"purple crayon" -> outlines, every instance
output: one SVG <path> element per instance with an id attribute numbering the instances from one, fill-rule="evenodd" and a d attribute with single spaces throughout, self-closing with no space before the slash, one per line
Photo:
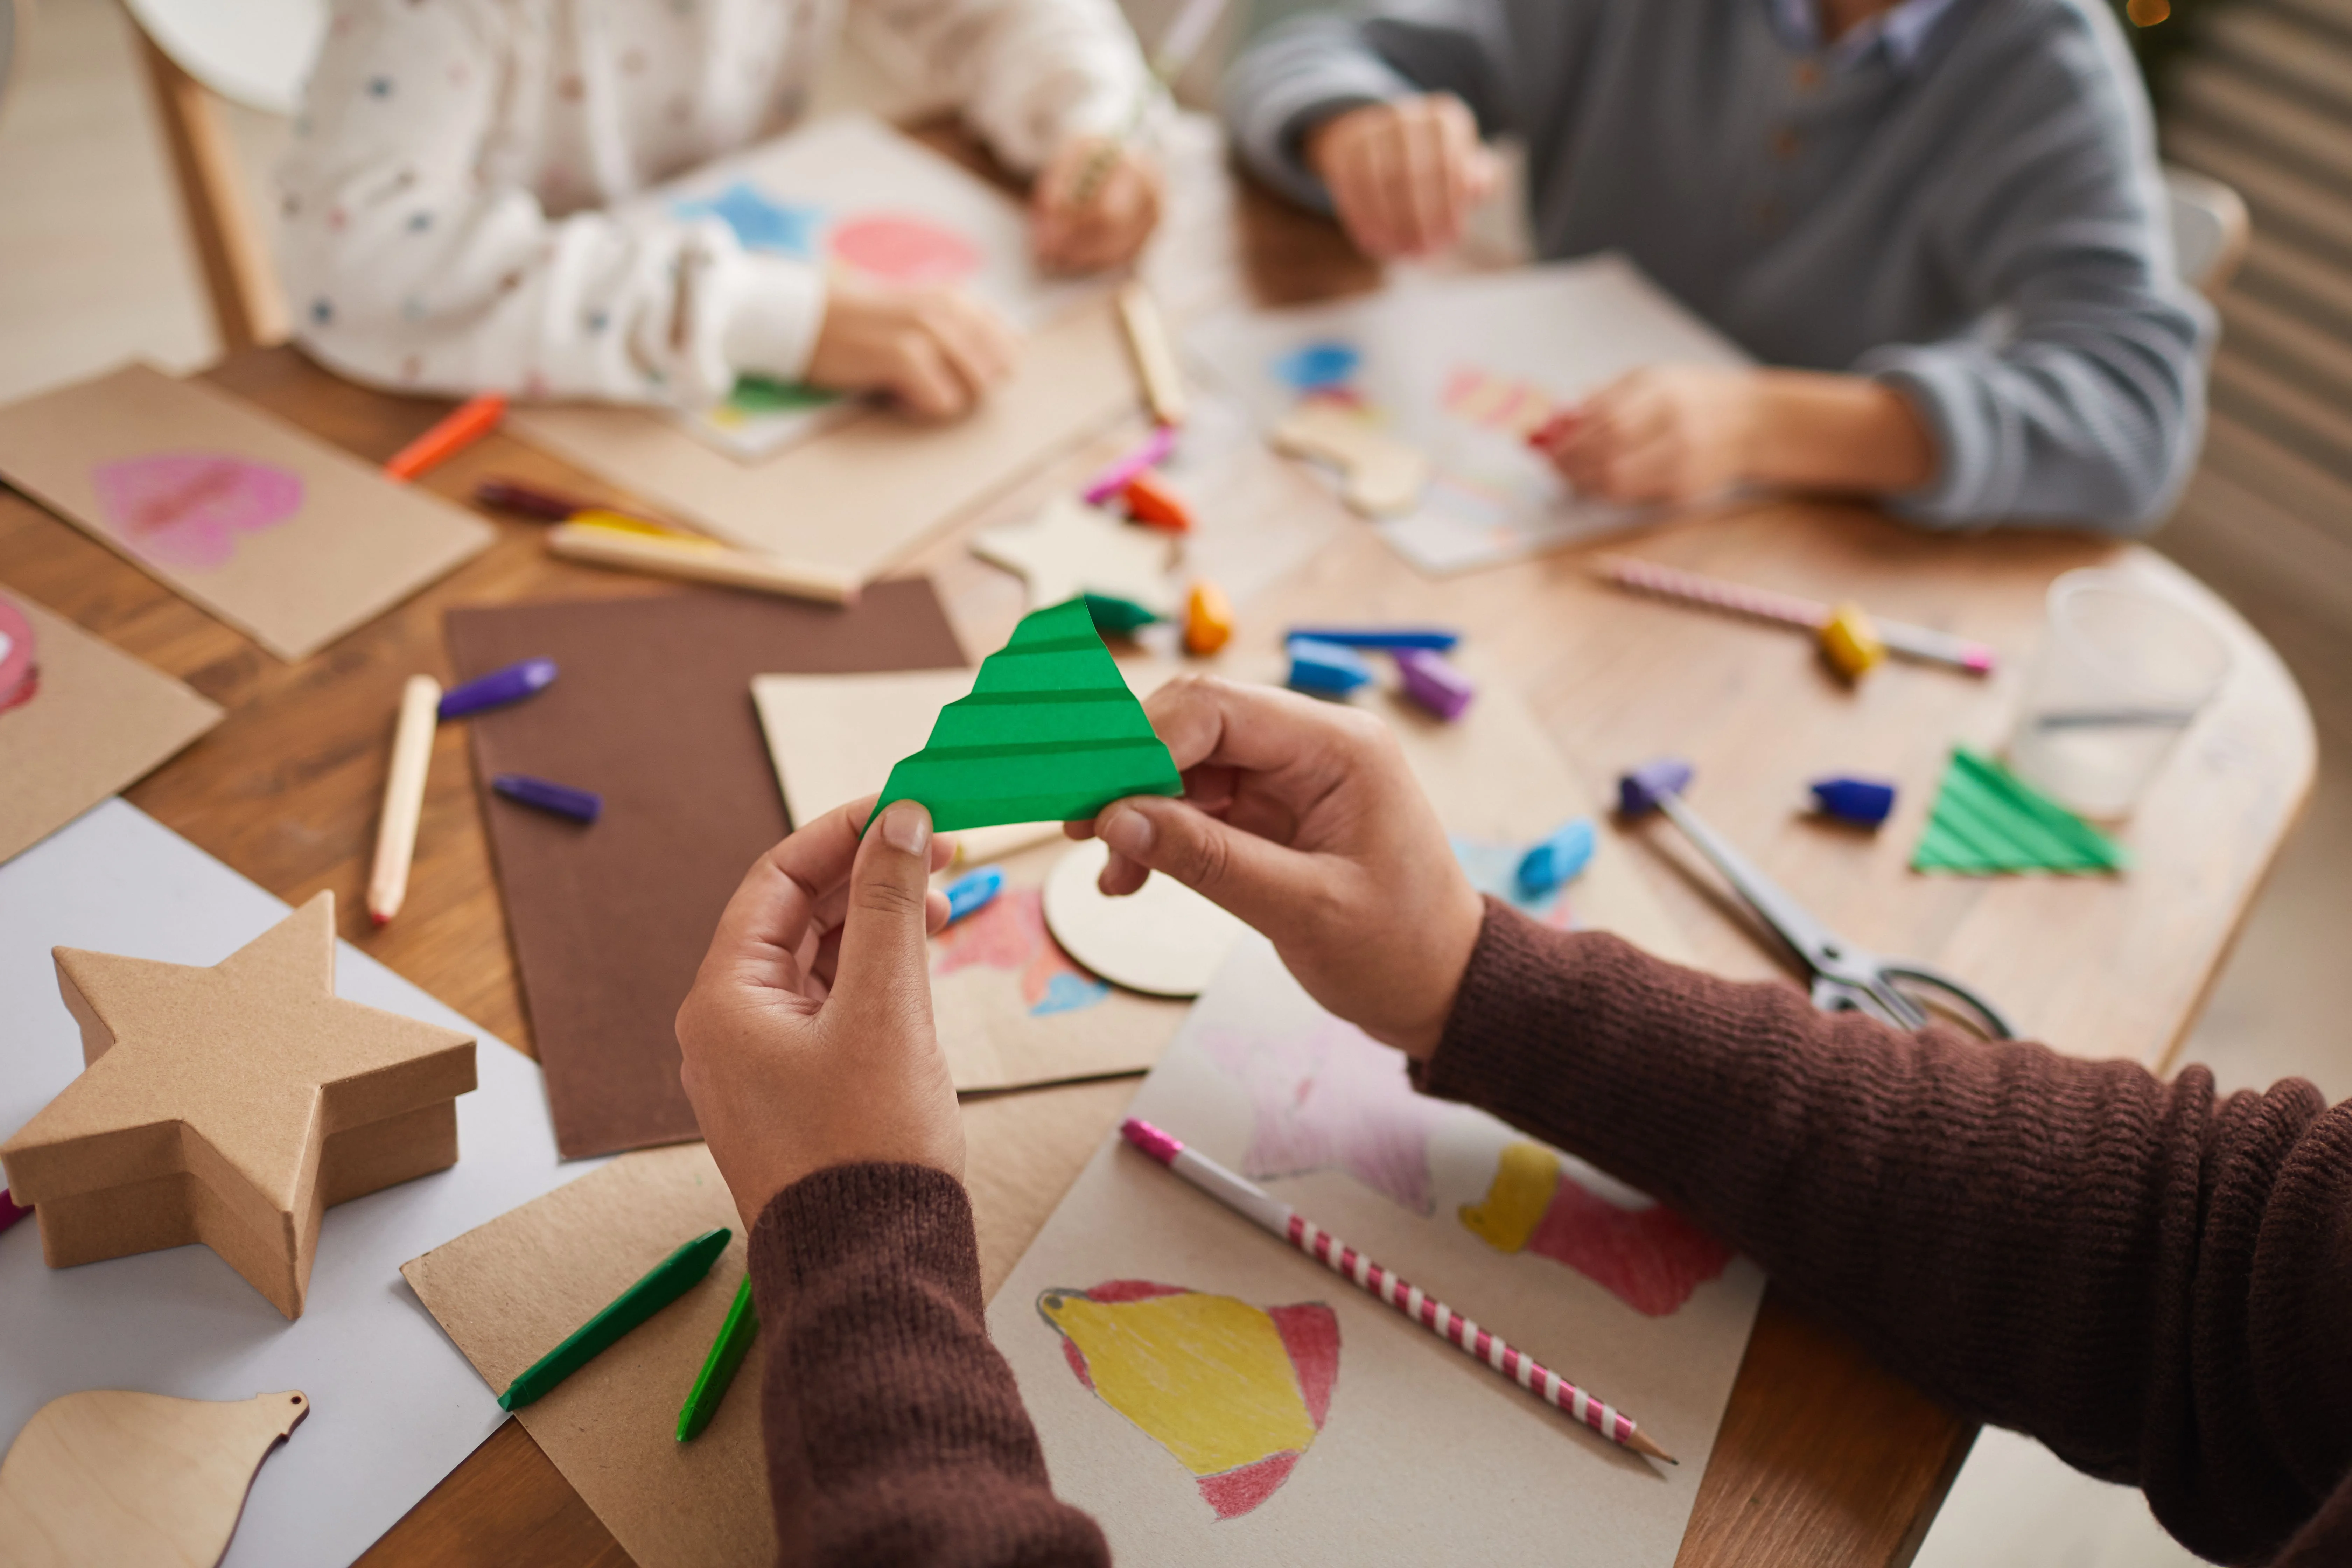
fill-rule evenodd
<path id="1" fill-rule="evenodd" d="M 496 793 L 519 803 L 585 823 L 595 822 L 602 809 L 600 795 L 517 773 L 504 773 L 494 776 L 491 786 Z"/>
<path id="2" fill-rule="evenodd" d="M 527 698 L 544 689 L 557 679 L 558 668 L 553 660 L 542 658 L 523 660 L 456 687 L 444 693 L 437 709 L 438 720 L 446 721 Z"/>
<path id="3" fill-rule="evenodd" d="M 1475 684 L 1436 651 L 1402 647 L 1393 655 L 1406 695 L 1432 713 L 1447 721 L 1458 719 L 1477 694 Z"/>
<path id="4" fill-rule="evenodd" d="M 1831 777 L 1812 782 L 1809 786 L 1822 815 L 1874 828 L 1887 820 L 1896 799 L 1896 787 L 1889 783 L 1853 777 Z"/>

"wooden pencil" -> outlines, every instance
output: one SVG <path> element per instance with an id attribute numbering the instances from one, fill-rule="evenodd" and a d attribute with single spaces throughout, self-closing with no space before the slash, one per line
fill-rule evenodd
<path id="1" fill-rule="evenodd" d="M 707 541 L 670 538 L 580 521 L 557 524 L 547 535 L 547 549 L 560 556 L 593 564 L 730 585 L 793 597 L 839 605 L 856 601 L 857 580 L 839 571 L 733 550 Z"/>
<path id="2" fill-rule="evenodd" d="M 373 924 L 381 927 L 393 920 L 404 900 L 443 688 L 431 676 L 411 675 L 404 688 L 381 814 L 377 844 L 366 900 Z"/>
<path id="3" fill-rule="evenodd" d="M 1128 1142 L 1195 1187 L 1281 1239 L 1486 1366 L 1613 1442 L 1670 1465 L 1679 1462 L 1640 1432 L 1633 1419 L 1550 1371 L 1501 1339 L 1361 1254 L 1263 1190 L 1149 1122 L 1128 1117 L 1119 1130 Z"/>

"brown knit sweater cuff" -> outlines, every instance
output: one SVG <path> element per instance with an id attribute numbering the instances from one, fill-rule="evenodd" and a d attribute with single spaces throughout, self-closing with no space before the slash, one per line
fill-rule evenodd
<path id="1" fill-rule="evenodd" d="M 977 1315 L 982 1310 L 980 1272 L 970 1199 L 960 1183 L 943 1172 L 920 1164 L 872 1163 L 836 1166 L 814 1173 L 780 1192 L 763 1210 L 748 1240 L 749 1267 L 757 1307 L 765 1321 L 782 1321 L 787 1300 L 813 1280 L 837 1277 L 846 1270 L 868 1277 L 919 1279 L 950 1294 L 957 1305 Z"/>

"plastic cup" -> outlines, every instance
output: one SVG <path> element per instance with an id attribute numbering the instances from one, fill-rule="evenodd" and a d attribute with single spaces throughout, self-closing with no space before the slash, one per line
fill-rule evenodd
<path id="1" fill-rule="evenodd" d="M 2177 743 L 2224 683 L 2231 668 L 2231 651 L 2220 633 L 2190 607 L 2109 570 L 2079 570 L 2060 576 L 2049 590 L 2046 636 L 2023 681 L 2020 711 L 2007 752 L 2016 773 L 2085 816 L 2113 818 L 2129 815 Z"/>

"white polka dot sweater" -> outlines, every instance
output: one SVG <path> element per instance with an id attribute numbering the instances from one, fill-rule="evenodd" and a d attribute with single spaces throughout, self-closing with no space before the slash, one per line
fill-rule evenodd
<path id="1" fill-rule="evenodd" d="M 920 73 L 926 91 L 960 104 L 966 121 L 1013 170 L 1034 172 L 1066 137 L 1112 131 L 1126 121 L 1146 77 L 1136 42 L 1109 0 L 339 0 L 281 170 L 281 268 L 302 346 L 342 374 L 399 390 L 701 405 L 726 395 L 740 373 L 793 380 L 804 370 L 825 307 L 823 274 L 804 261 L 745 250 L 722 217 L 619 219 L 609 205 L 789 126 L 845 24 L 874 40 L 876 55 Z"/>

